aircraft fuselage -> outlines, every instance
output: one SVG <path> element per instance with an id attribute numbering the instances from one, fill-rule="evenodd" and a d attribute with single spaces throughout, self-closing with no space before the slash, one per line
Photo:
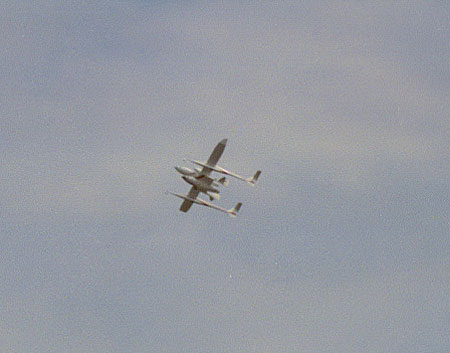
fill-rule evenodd
<path id="1" fill-rule="evenodd" d="M 178 172 L 183 175 L 188 176 L 196 177 L 199 173 L 196 171 L 189 168 L 176 166 L 175 168 L 177 172 Z"/>
<path id="2" fill-rule="evenodd" d="M 198 190 L 201 192 L 206 193 L 208 192 L 219 193 L 219 190 L 212 185 L 213 184 L 209 185 L 201 180 L 191 176 L 187 176 L 183 175 L 182 177 L 185 181 L 193 186 Z"/>

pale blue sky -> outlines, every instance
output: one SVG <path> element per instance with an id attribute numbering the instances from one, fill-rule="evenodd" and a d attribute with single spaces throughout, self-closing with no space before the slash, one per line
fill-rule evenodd
<path id="1" fill-rule="evenodd" d="M 0 142 L 1 154 L 0 175 L 0 352 L 354 352 L 447 353 L 450 349 L 450 121 L 450 48 L 450 5 L 443 1 L 308 1 L 184 1 L 9 1 L 0 13 Z M 238 200 L 244 204 L 236 220 L 206 208 L 194 207 L 186 215 L 177 211 L 181 200 L 165 195 L 163 191 L 187 192 L 189 188 L 172 168 L 185 158 L 206 159 L 218 140 L 229 138 L 220 165 L 246 176 L 262 168 L 262 177 L 254 189 L 234 179 L 223 191 L 219 205 L 229 208 Z"/>

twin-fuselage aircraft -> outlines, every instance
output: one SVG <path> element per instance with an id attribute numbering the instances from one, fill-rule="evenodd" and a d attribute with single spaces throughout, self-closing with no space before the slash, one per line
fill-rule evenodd
<path id="1" fill-rule="evenodd" d="M 185 200 L 180 207 L 180 211 L 187 212 L 194 203 L 212 208 L 226 213 L 234 217 L 241 207 L 242 203 L 237 203 L 235 207 L 229 210 L 220 207 L 203 200 L 197 198 L 198 194 L 201 192 L 209 196 L 210 200 L 217 200 L 220 198 L 219 193 L 219 185 L 228 185 L 228 180 L 224 177 L 217 179 L 211 178 L 210 175 L 213 171 L 219 173 L 233 177 L 246 182 L 251 185 L 255 184 L 261 173 L 259 170 L 255 173 L 253 177 L 245 178 L 216 165 L 223 152 L 227 143 L 227 139 L 223 139 L 216 146 L 206 163 L 201 162 L 194 160 L 187 160 L 198 166 L 193 169 L 175 166 L 176 171 L 182 174 L 182 179 L 186 182 L 193 186 L 187 195 L 183 195 L 170 193 Z"/>

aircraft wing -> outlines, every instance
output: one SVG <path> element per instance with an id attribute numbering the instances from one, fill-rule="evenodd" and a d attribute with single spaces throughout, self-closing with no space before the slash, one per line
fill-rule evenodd
<path id="1" fill-rule="evenodd" d="M 224 150 L 227 142 L 227 139 L 223 139 L 217 144 L 209 158 L 206 164 L 201 171 L 201 174 L 207 176 L 211 173 L 212 169 L 208 167 L 214 167 L 217 163 L 223 153 Z"/>
<path id="2" fill-rule="evenodd" d="M 180 207 L 180 211 L 185 212 L 186 212 L 189 210 L 193 203 L 192 201 L 188 200 L 185 199 L 181 205 Z M 199 193 L 199 191 L 194 187 L 192 187 L 189 192 L 187 196 L 187 197 L 192 199 L 196 199 Z"/>

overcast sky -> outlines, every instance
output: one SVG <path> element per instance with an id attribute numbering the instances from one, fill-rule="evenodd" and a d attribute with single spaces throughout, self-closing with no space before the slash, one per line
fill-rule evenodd
<path id="1" fill-rule="evenodd" d="M 450 5 L 445 1 L 50 1 L 12 1 L 4 2 L 0 16 L 0 351 L 8 353 L 53 352 L 203 352 L 353 352 L 446 353 L 450 351 L 450 24 Z M 173 168 L 187 158 L 206 160 L 216 144 L 225 137 L 229 140 L 219 165 L 248 177 L 260 168 L 263 172 L 255 188 L 233 179 L 216 204 L 228 208 L 240 201 L 244 202 L 237 219 L 194 205 L 186 215 L 178 211 L 181 200 L 163 193 L 167 190 L 186 194 L 189 189 Z"/>

